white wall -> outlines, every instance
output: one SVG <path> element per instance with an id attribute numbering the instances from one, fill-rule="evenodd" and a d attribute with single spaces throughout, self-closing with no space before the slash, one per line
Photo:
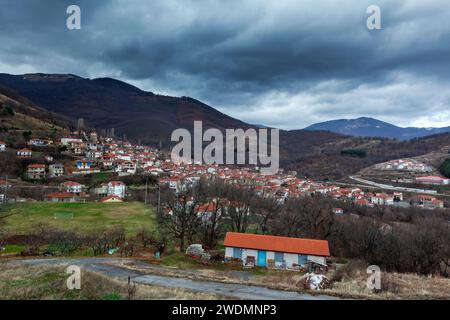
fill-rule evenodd
<path id="1" fill-rule="evenodd" d="M 228 258 L 232 258 L 233 256 L 233 247 L 226 247 L 225 250 L 225 257 Z"/>
<path id="2" fill-rule="evenodd" d="M 307 259 L 315 262 L 318 263 L 326 264 L 326 259 L 325 257 L 315 256 L 308 255 L 307 258 Z"/>
<path id="3" fill-rule="evenodd" d="M 293 264 L 298 264 L 298 254 L 286 253 L 284 254 L 284 258 L 286 265 L 287 268 L 291 268 Z"/>
<path id="4" fill-rule="evenodd" d="M 267 260 L 272 259 L 274 260 L 275 258 L 275 252 L 271 251 L 267 251 L 266 256 L 266 258 Z"/>
<path id="5" fill-rule="evenodd" d="M 294 264 L 298 264 L 298 254 L 284 253 L 284 259 L 287 268 L 292 268 Z M 254 256 L 257 263 L 258 255 L 258 250 L 248 249 L 242 249 L 242 260 L 244 265 L 245 259 L 249 256 Z M 311 260 L 325 264 L 327 260 L 323 257 L 315 256 L 308 255 L 306 259 Z M 225 247 L 225 258 L 233 258 L 233 247 Z M 271 251 L 266 251 L 266 258 L 267 260 L 271 259 L 275 260 L 275 252 Z"/>

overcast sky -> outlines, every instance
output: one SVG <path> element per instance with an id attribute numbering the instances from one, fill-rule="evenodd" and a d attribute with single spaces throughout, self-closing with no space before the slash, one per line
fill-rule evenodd
<path id="1" fill-rule="evenodd" d="M 399 0 L 395 1 L 359 0 L 179 0 L 87 1 L 70 0 L 0 0 L 0 72 L 17 74 L 34 72 L 55 73 L 71 73 L 86 77 L 114 77 L 131 83 L 145 90 L 163 94 L 195 97 L 230 115 L 250 123 L 267 125 L 286 129 L 301 128 L 313 123 L 332 119 L 370 116 L 402 126 L 450 126 L 450 0 Z M 81 8 L 82 29 L 69 31 L 66 27 L 66 7 L 77 3 Z M 371 3 L 381 7 L 382 31 L 366 29 L 367 8 Z"/>

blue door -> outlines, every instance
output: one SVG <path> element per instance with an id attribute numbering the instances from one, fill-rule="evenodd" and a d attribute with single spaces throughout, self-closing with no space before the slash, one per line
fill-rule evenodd
<path id="1" fill-rule="evenodd" d="M 266 251 L 258 251 L 258 255 L 257 266 L 264 267 L 266 266 Z"/>

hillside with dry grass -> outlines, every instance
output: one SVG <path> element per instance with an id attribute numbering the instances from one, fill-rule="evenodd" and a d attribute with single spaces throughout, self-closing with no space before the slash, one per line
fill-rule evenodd
<path id="1" fill-rule="evenodd" d="M 82 285 L 80 290 L 68 290 L 66 285 L 67 275 L 64 267 L 56 266 L 24 266 L 11 268 L 2 263 L 0 266 L 0 297 L 5 300 L 115 300 L 135 300 L 188 299 L 204 300 L 221 299 L 221 297 L 213 294 L 187 291 L 182 289 L 138 284 L 134 284 L 130 285 L 125 282 L 109 278 L 91 271 L 83 270 L 82 277 Z"/>
<path id="2" fill-rule="evenodd" d="M 64 117 L 50 112 L 36 105 L 24 98 L 7 89 L 0 88 L 0 132 L 6 133 L 10 133 L 28 131 L 32 131 L 43 134 L 41 135 L 51 134 L 58 132 L 66 132 L 72 126 L 72 122 Z"/>

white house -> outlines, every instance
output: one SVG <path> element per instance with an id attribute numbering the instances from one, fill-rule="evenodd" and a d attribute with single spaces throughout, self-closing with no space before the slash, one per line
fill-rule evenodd
<path id="1" fill-rule="evenodd" d="M 393 205 L 394 203 L 394 197 L 385 193 L 377 193 L 371 197 L 371 203 L 378 205 Z"/>
<path id="2" fill-rule="evenodd" d="M 79 194 L 83 193 L 86 188 L 86 186 L 77 182 L 71 181 L 67 181 L 62 183 L 61 182 L 60 187 L 61 191 L 74 194 Z"/>
<path id="3" fill-rule="evenodd" d="M 27 158 L 32 157 L 32 151 L 28 149 L 21 149 L 16 152 L 17 156 L 21 157 L 22 158 Z"/>
<path id="4" fill-rule="evenodd" d="M 225 258 L 229 259 L 233 258 L 242 260 L 244 265 L 248 265 L 252 261 L 258 266 L 264 267 L 285 268 L 289 269 L 304 266 L 308 263 L 314 263 L 322 266 L 326 266 L 326 257 L 330 256 L 328 241 L 286 237 L 227 232 L 224 243 L 225 247 Z"/>
<path id="5" fill-rule="evenodd" d="M 125 198 L 126 186 L 123 182 L 119 181 L 112 181 L 107 184 L 107 195 L 109 196 L 113 195 L 121 198 Z"/>
<path id="6" fill-rule="evenodd" d="M 6 143 L 2 141 L 0 141 L 0 152 L 4 152 L 6 149 Z"/>
<path id="7" fill-rule="evenodd" d="M 58 177 L 64 175 L 64 168 L 63 164 L 59 163 L 57 163 L 49 165 L 49 176 L 52 177 Z"/>
<path id="8" fill-rule="evenodd" d="M 435 185 L 449 185 L 450 183 L 450 179 L 438 176 L 426 176 L 422 177 L 418 177 L 416 178 L 416 182 L 424 184 Z"/>
<path id="9" fill-rule="evenodd" d="M 73 143 L 82 143 L 83 141 L 83 140 L 79 138 L 68 137 L 65 137 L 61 138 L 61 145 L 67 146 Z"/>

